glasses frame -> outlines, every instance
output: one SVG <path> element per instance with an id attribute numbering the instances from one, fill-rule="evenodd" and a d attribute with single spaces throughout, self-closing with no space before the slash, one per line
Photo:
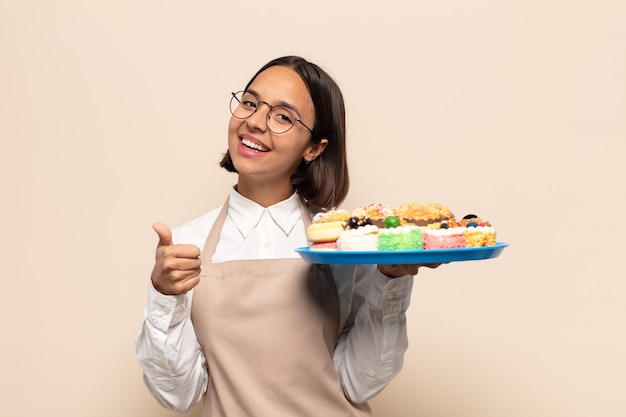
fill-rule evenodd
<path id="1" fill-rule="evenodd" d="M 232 103 L 233 99 L 238 102 L 238 106 L 241 105 L 241 101 L 237 96 L 237 94 L 246 92 L 245 90 L 241 90 L 236 92 L 231 92 L 232 97 L 231 98 L 230 112 L 236 119 L 244 120 L 250 117 L 257 112 L 260 107 L 261 102 L 269 107 L 268 114 L 266 121 L 266 125 L 268 129 L 272 132 L 276 134 L 283 134 L 291 130 L 296 123 L 297 122 L 305 128 L 312 134 L 313 130 L 306 125 L 302 120 L 296 117 L 291 126 L 284 131 L 280 132 L 276 132 L 269 127 L 269 114 L 273 108 L 278 107 L 286 107 L 282 105 L 273 106 L 267 102 L 262 100 L 257 100 L 257 106 L 252 113 L 245 117 L 239 117 L 234 114 L 232 107 Z"/>

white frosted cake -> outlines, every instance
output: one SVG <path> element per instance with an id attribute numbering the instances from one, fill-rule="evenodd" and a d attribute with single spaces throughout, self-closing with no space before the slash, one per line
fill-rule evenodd
<path id="1" fill-rule="evenodd" d="M 337 241 L 338 250 L 351 251 L 361 251 L 378 250 L 378 227 L 374 225 L 366 225 L 353 229 L 348 229 L 341 232 Z"/>

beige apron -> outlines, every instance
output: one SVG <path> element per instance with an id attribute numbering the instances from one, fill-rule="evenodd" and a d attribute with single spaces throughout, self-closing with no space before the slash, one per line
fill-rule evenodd
<path id="1" fill-rule="evenodd" d="M 308 264 L 300 259 L 270 259 L 234 261 L 212 264 L 211 259 L 216 247 L 227 214 L 228 200 L 213 226 L 203 250 L 201 280 L 194 290 L 191 316 L 197 336 L 207 360 L 209 378 L 204 407 L 204 417 L 323 417 L 372 416 L 368 404 L 355 404 L 347 400 L 343 393 L 332 359 L 332 355 L 339 330 L 339 304 L 336 286 L 328 268 Z M 304 204 L 302 208 L 305 227 L 311 222 Z"/>

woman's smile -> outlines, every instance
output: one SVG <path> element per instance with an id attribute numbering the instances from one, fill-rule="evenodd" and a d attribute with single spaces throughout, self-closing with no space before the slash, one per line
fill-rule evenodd
<path id="1" fill-rule="evenodd" d="M 261 143 L 245 137 L 240 138 L 240 144 L 247 149 L 248 149 L 263 153 L 265 153 L 271 151 L 267 148 Z"/>

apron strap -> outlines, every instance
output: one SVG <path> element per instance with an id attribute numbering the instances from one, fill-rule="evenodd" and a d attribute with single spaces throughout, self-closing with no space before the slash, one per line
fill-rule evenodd
<path id="1" fill-rule="evenodd" d="M 208 237 L 203 250 L 201 256 L 203 263 L 210 263 L 212 257 L 215 251 L 228 211 L 229 203 L 229 197 L 227 197 L 225 202 L 209 233 Z"/>

